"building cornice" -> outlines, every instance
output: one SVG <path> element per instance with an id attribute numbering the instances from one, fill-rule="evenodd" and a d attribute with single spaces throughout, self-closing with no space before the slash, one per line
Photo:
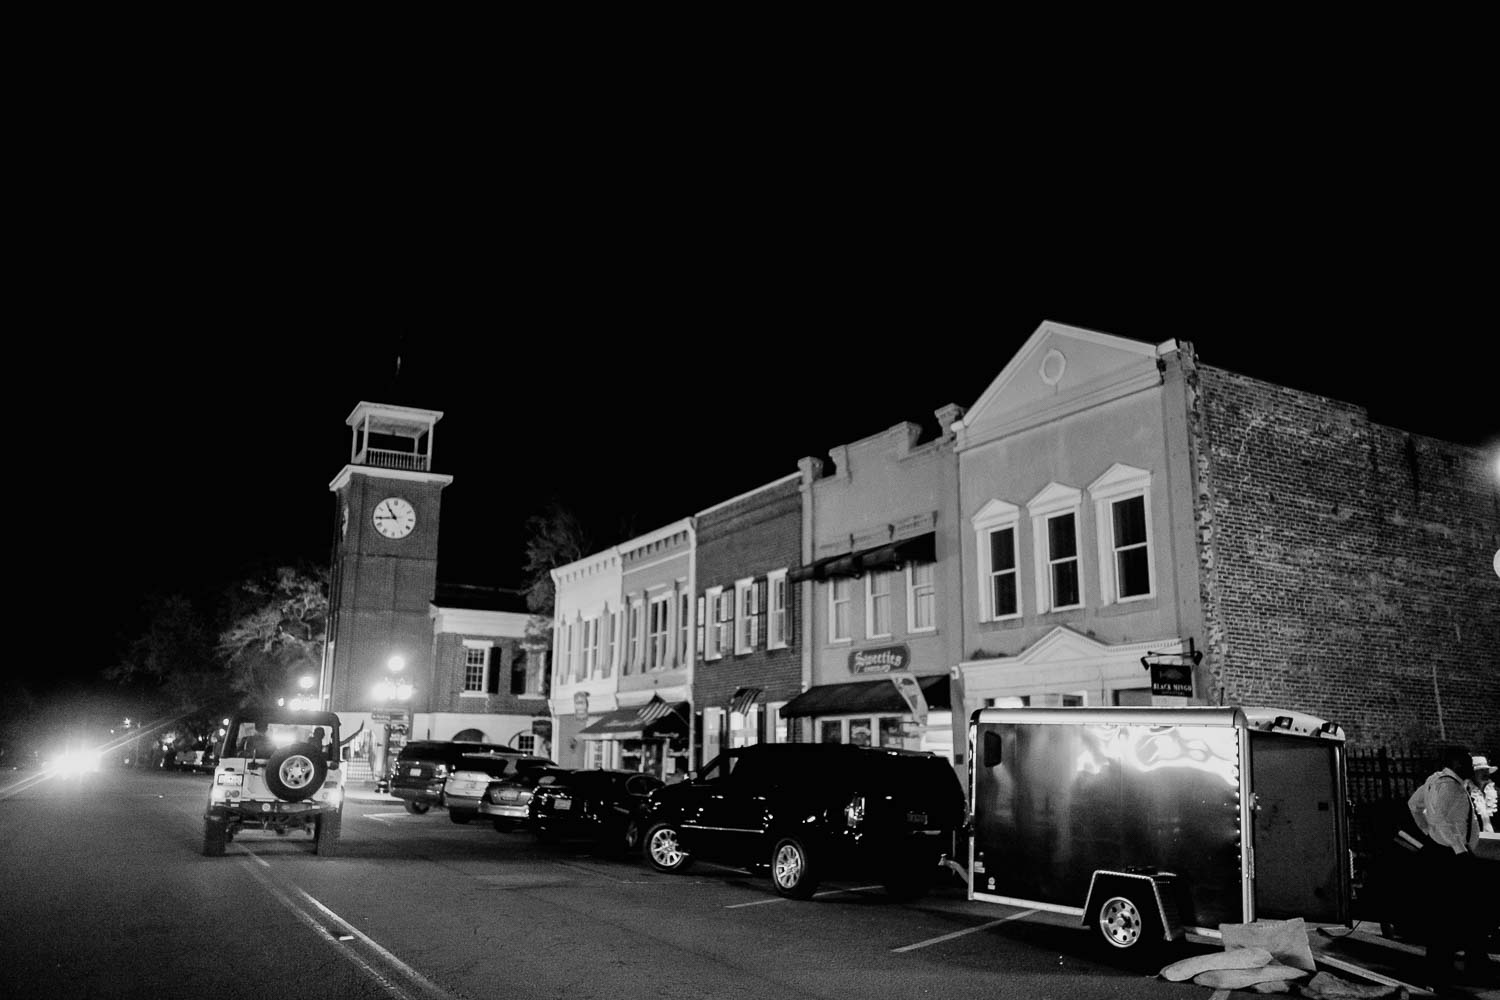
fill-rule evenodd
<path id="1" fill-rule="evenodd" d="M 347 486 L 355 474 L 376 478 L 413 482 L 434 483 L 444 487 L 453 481 L 453 476 L 434 473 L 383 468 L 350 464 L 345 466 L 341 471 L 329 484 L 330 491 L 336 492 Z"/>

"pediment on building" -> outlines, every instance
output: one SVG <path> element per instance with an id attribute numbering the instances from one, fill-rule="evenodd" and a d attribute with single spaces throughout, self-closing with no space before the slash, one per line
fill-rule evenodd
<path id="1" fill-rule="evenodd" d="M 960 447 L 976 444 L 1014 429 L 1023 428 L 1147 386 L 1157 379 L 1158 345 L 1047 321 L 1042 323 L 967 412 L 960 433 Z"/>

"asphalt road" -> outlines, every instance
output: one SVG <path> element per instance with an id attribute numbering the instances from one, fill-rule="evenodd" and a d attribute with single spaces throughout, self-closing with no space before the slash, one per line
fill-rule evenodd
<path id="1" fill-rule="evenodd" d="M 833 883 L 810 902 L 776 897 L 768 880 L 703 863 L 680 875 L 660 875 L 636 860 L 595 856 L 589 843 L 540 846 L 529 834 L 500 834 L 487 824 L 456 825 L 441 811 L 413 817 L 391 803 L 347 802 L 340 855 L 318 858 L 305 835 L 243 834 L 221 859 L 199 854 L 208 776 L 118 769 L 80 779 L 31 781 L 27 772 L 6 772 L 0 798 L 0 996 L 98 997 L 495 998 L 873 998 L 936 997 L 944 1000 L 1156 998 L 1209 999 L 1212 991 L 1190 984 L 1173 984 L 1105 961 L 1073 919 L 966 901 L 960 885 L 943 886 L 916 903 L 895 903 L 878 887 Z"/>

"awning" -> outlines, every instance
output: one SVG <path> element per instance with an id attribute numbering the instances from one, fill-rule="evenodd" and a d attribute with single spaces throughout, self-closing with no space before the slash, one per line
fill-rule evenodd
<path id="1" fill-rule="evenodd" d="M 792 583 L 807 580 L 820 581 L 831 577 L 854 576 L 870 571 L 895 568 L 916 561 L 935 561 L 935 531 L 922 534 L 855 552 L 828 557 L 790 570 L 787 577 Z"/>
<path id="2" fill-rule="evenodd" d="M 689 706 L 687 702 L 669 703 L 654 699 L 645 705 L 616 710 L 606 714 L 580 731 L 579 737 L 600 740 L 632 740 L 686 735 Z"/>
<path id="3" fill-rule="evenodd" d="M 783 718 L 830 715 L 873 714 L 909 714 L 908 704 L 888 677 L 879 680 L 816 686 L 787 702 L 780 710 Z M 931 711 L 951 711 L 949 679 L 946 673 L 916 678 Z"/>

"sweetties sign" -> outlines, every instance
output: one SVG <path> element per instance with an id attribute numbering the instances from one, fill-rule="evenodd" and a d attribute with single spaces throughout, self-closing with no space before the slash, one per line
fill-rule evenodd
<path id="1" fill-rule="evenodd" d="M 904 644 L 890 646 L 853 651 L 849 655 L 849 668 L 851 673 L 886 673 L 908 670 L 910 663 L 909 648 Z"/>

